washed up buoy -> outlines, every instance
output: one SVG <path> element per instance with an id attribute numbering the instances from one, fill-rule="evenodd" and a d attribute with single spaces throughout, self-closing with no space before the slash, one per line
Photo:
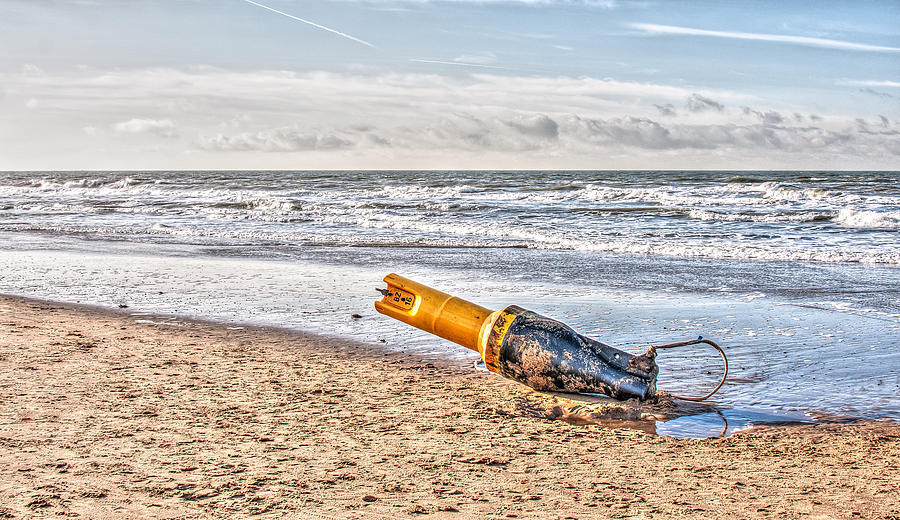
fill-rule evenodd
<path id="1" fill-rule="evenodd" d="M 378 312 L 478 352 L 481 356 L 487 369 L 540 391 L 576 393 L 598 393 L 622 400 L 633 398 L 645 400 L 655 396 L 658 367 L 655 361 L 656 349 L 704 343 L 714 346 L 725 360 L 725 371 L 727 375 L 727 360 L 722 350 L 709 340 L 699 339 L 681 343 L 651 347 L 643 354 L 636 356 L 580 334 L 563 323 L 515 305 L 494 311 L 392 273 L 384 277 L 387 289 L 378 289 L 384 297 L 374 305 Z M 703 397 L 682 399 L 698 400 L 710 397 L 724 383 L 724 375 L 718 386 Z"/>

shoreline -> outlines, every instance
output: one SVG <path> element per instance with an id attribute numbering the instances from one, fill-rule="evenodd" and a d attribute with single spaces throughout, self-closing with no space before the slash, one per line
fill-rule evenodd
<path id="1" fill-rule="evenodd" d="M 290 330 L 194 320 L 144 313 L 152 319 L 139 322 L 133 311 L 0 295 L 0 518 L 63 516 L 134 518 L 247 517 L 390 518 L 423 515 L 433 518 L 590 518 L 600 516 L 628 518 L 763 517 L 900 518 L 900 508 L 889 499 L 900 484 L 900 424 L 882 421 L 755 427 L 722 439 L 675 439 L 631 428 L 610 428 L 588 423 L 592 416 L 629 423 L 686 411 L 667 409 L 671 401 L 652 406 L 601 406 L 585 414 L 579 400 L 542 394 L 460 362 Z"/>
<path id="2" fill-rule="evenodd" d="M 644 352 L 647 344 L 664 344 L 704 335 L 726 348 L 732 367 L 731 379 L 716 400 L 735 409 L 780 414 L 836 411 L 845 416 L 900 418 L 896 395 L 900 390 L 900 346 L 897 342 L 900 320 L 871 309 L 811 296 L 788 300 L 746 287 L 728 288 L 721 279 L 656 292 L 623 279 L 608 288 L 540 275 L 542 265 L 576 266 L 578 255 L 515 254 L 523 263 L 523 278 L 508 283 L 493 275 L 469 273 L 463 265 L 470 253 L 442 254 L 432 258 L 417 257 L 421 267 L 400 273 L 489 308 L 501 308 L 514 303 L 562 321 L 579 332 L 632 353 Z M 96 251 L 42 250 L 10 251 L 0 255 L 0 263 L 8 272 L 2 291 L 57 301 L 83 302 L 114 307 L 119 303 L 147 312 L 309 331 L 386 346 L 405 352 L 413 350 L 475 361 L 478 354 L 374 313 L 372 303 L 386 266 L 398 260 L 390 249 L 347 253 L 341 249 L 311 252 L 312 257 L 298 259 L 220 256 L 207 251 L 166 249 L 153 255 L 115 250 L 133 243 L 91 242 Z M 695 389 L 718 382 L 697 367 L 720 370 L 714 351 L 708 359 L 704 349 L 667 352 L 661 359 L 660 389 L 696 396 Z M 602 278 L 621 279 L 619 275 L 642 266 L 613 261 L 596 274 Z M 695 271 L 690 264 L 668 265 L 679 276 L 703 281 L 712 264 Z M 862 287 L 866 279 L 858 270 L 845 274 L 840 286 Z M 860 300 L 887 299 L 892 292 L 877 289 Z M 487 273 L 498 268 L 499 258 L 492 258 Z M 732 264 L 723 279 L 739 275 Z M 777 347 L 779 356 L 760 358 Z M 710 292 L 691 292 L 704 284 Z M 653 268 L 660 273 L 668 264 L 664 262 Z M 777 273 L 787 266 L 771 267 Z M 591 266 L 604 264 L 595 258 Z"/>

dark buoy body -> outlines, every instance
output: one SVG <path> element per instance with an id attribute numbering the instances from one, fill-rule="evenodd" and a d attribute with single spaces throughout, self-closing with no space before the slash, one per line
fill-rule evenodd
<path id="1" fill-rule="evenodd" d="M 576 393 L 602 393 L 618 399 L 636 398 L 644 400 L 655 396 L 658 370 L 655 362 L 638 357 L 577 333 L 570 327 L 560 322 L 516 306 L 510 306 L 503 310 L 497 322 L 510 320 L 508 327 L 503 323 L 495 323 L 488 338 L 484 358 L 488 368 L 506 377 L 523 383 L 537 390 Z"/>

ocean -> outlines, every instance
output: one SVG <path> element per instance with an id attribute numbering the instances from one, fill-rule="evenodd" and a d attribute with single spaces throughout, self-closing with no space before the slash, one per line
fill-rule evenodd
<path id="1" fill-rule="evenodd" d="M 493 309 L 514 303 L 563 321 L 583 333 L 637 354 L 647 346 L 704 336 L 724 346 L 732 366 L 728 382 L 713 399 L 739 427 L 761 417 L 807 420 L 900 419 L 900 172 L 638 171 L 133 171 L 125 172 L 0 172 L 0 293 L 117 307 L 125 304 L 138 320 L 152 313 L 170 313 L 172 324 L 185 317 L 302 329 L 474 364 L 477 354 L 374 313 L 372 306 L 383 276 L 393 271 Z M 714 383 L 721 370 L 712 350 L 663 351 L 659 388 L 698 395 Z"/>

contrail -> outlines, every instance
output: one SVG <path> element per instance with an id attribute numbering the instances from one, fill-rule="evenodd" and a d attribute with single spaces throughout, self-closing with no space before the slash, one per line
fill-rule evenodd
<path id="1" fill-rule="evenodd" d="M 811 46 L 857 51 L 892 52 L 900 52 L 900 48 L 865 44 L 836 40 L 809 37 L 786 35 L 724 31 L 707 30 L 684 27 L 642 23 L 630 23 L 631 27 L 653 34 L 665 34 L 702 36 L 787 43 Z"/>
<path id="2" fill-rule="evenodd" d="M 275 9 L 250 0 L 243 0 L 246 2 L 284 16 L 304 23 L 312 26 L 335 34 L 354 41 L 372 48 L 376 48 L 373 44 L 347 34 L 313 22 L 302 18 L 297 17 Z"/>
<path id="3" fill-rule="evenodd" d="M 435 60 L 425 59 L 409 59 L 410 62 L 447 65 L 468 67 L 503 70 L 511 70 L 504 67 L 481 64 L 470 63 L 454 61 Z"/>

